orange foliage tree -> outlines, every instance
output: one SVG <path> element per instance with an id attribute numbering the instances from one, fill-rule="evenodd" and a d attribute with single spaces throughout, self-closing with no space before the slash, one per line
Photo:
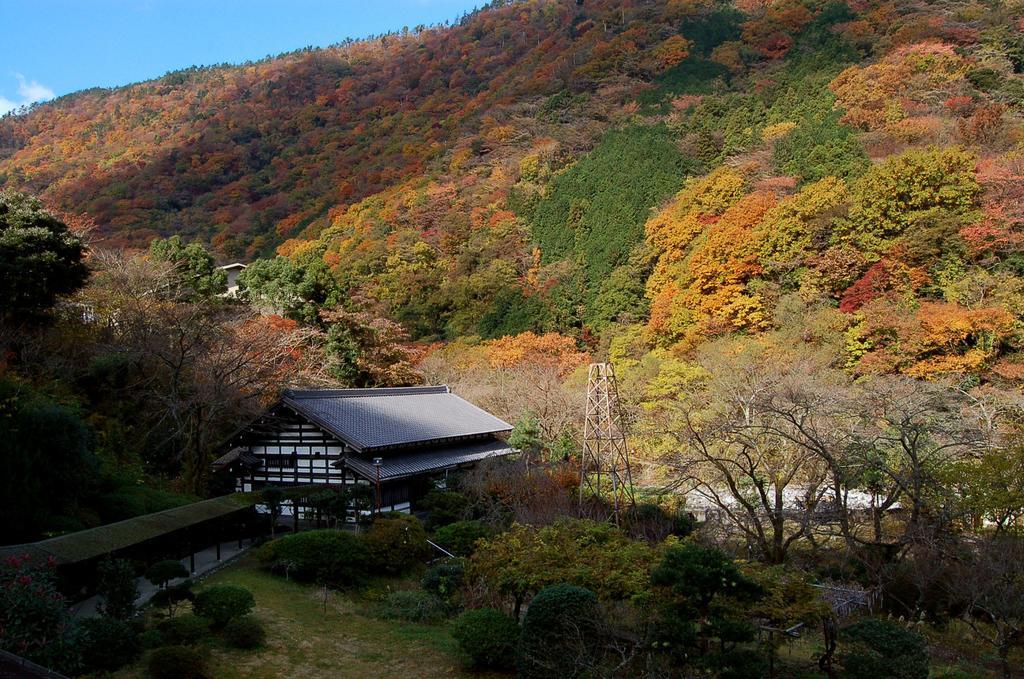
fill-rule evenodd
<path id="1" fill-rule="evenodd" d="M 1016 345 L 1016 319 L 1004 309 L 996 307 L 971 309 L 956 304 L 940 302 L 924 302 L 915 310 L 882 299 L 863 306 L 861 312 L 861 321 L 848 332 L 847 350 L 851 358 L 851 366 L 859 373 L 901 372 L 916 377 L 928 378 L 952 374 L 976 374 L 990 366 L 1002 352 Z"/>
<path id="2" fill-rule="evenodd" d="M 833 80 L 829 87 L 836 94 L 836 106 L 844 110 L 843 122 L 862 130 L 875 130 L 904 119 L 913 111 L 928 111 L 943 98 L 942 93 L 952 93 L 962 81 L 967 69 L 966 61 L 954 51 L 954 46 L 941 43 L 927 42 L 896 49 L 874 64 L 866 66 L 851 66 Z"/>

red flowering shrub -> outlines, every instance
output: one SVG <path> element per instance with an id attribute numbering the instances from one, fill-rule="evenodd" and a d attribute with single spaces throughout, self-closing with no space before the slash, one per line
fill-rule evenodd
<path id="1" fill-rule="evenodd" d="M 74 665 L 69 637 L 71 618 L 65 599 L 57 590 L 55 574 L 56 564 L 52 559 L 43 563 L 27 554 L 23 556 L 12 556 L 0 561 L 0 648 L 50 667 L 67 668 Z"/>

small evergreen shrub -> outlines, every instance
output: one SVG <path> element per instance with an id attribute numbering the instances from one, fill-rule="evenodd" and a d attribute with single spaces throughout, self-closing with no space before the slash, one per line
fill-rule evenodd
<path id="1" fill-rule="evenodd" d="M 84 668 L 88 671 L 115 671 L 133 662 L 139 655 L 141 648 L 139 635 L 134 625 L 128 622 L 105 616 L 83 619 L 79 624 L 78 648 Z"/>
<path id="2" fill-rule="evenodd" d="M 134 568 L 131 562 L 123 559 L 107 559 L 98 563 L 97 572 L 98 579 L 97 592 L 101 598 L 99 608 L 101 615 L 126 620 L 132 617 L 136 611 L 135 602 L 139 595 Z"/>
<path id="3" fill-rule="evenodd" d="M 169 646 L 153 651 L 147 665 L 149 676 L 153 679 L 212 679 L 207 667 L 205 658 L 198 650 L 185 646 Z"/>
<path id="4" fill-rule="evenodd" d="M 509 669 L 515 666 L 515 653 L 520 633 L 518 624 L 511 617 L 496 609 L 486 608 L 465 612 L 456 619 L 452 627 L 452 635 L 458 642 L 463 652 L 468 656 L 473 667 L 481 669 Z"/>
<path id="5" fill-rule="evenodd" d="M 194 601 L 195 595 L 191 590 L 191 581 L 187 581 L 159 590 L 151 597 L 150 602 L 153 606 L 165 608 L 168 616 L 173 616 L 175 609 L 181 604 L 186 601 Z"/>
<path id="6" fill-rule="evenodd" d="M 596 652 L 596 626 L 599 616 L 597 597 L 591 590 L 568 584 L 549 586 L 541 591 L 531 601 L 523 620 L 517 656 L 517 666 L 520 676 L 528 678 L 554 678 L 574 675 L 580 670 L 573 665 L 577 657 L 593 657 Z"/>
<path id="7" fill-rule="evenodd" d="M 208 618 L 217 627 L 222 627 L 234 618 L 244 616 L 251 612 L 255 602 L 252 594 L 246 588 L 230 585 L 217 585 L 209 588 L 197 594 L 193 604 L 193 609 L 197 615 Z"/>
<path id="8" fill-rule="evenodd" d="M 225 640 L 232 647 L 243 649 L 251 649 L 258 648 L 264 645 L 266 637 L 265 627 L 261 621 L 253 616 L 247 615 L 235 618 L 228 622 L 223 631 Z"/>
<path id="9" fill-rule="evenodd" d="M 435 490 L 428 493 L 421 501 L 422 508 L 428 512 L 426 523 L 426 530 L 432 530 L 450 524 L 463 518 L 469 506 L 469 499 L 459 492 Z"/>
<path id="10" fill-rule="evenodd" d="M 159 630 L 155 628 L 144 630 L 138 637 L 141 648 L 146 649 L 153 649 L 168 645 L 167 641 Z"/>
<path id="11" fill-rule="evenodd" d="M 839 661 L 845 671 L 845 676 L 851 679 L 876 679 L 883 676 L 895 679 L 927 679 L 929 672 L 929 660 L 926 642 L 920 635 L 892 621 L 881 619 L 867 619 L 856 623 L 842 632 L 839 647 Z"/>
<path id="12" fill-rule="evenodd" d="M 188 570 L 181 562 L 174 560 L 165 560 L 156 563 L 149 567 L 145 574 L 146 579 L 155 586 L 165 588 L 170 580 L 181 578 L 186 578 L 190 575 Z"/>
<path id="13" fill-rule="evenodd" d="M 472 555 L 477 541 L 491 537 L 495 531 L 483 521 L 471 520 L 469 521 L 458 521 L 438 529 L 434 535 L 433 541 L 456 556 L 463 557 L 468 557 Z"/>
<path id="14" fill-rule="evenodd" d="M 210 635 L 210 621 L 197 615 L 189 613 L 164 620 L 158 624 L 156 629 L 164 643 L 174 645 L 189 645 L 197 642 Z"/>
<path id="15" fill-rule="evenodd" d="M 462 586 L 465 576 L 465 568 L 461 560 L 449 560 L 432 565 L 424 575 L 421 581 L 422 588 L 435 596 L 449 603 Z"/>
<path id="16" fill-rule="evenodd" d="M 415 516 L 400 514 L 391 514 L 386 517 L 376 519 L 370 528 L 363 536 L 369 556 L 368 568 L 370 572 L 391 575 L 400 575 L 406 573 L 414 566 L 424 561 L 429 557 L 431 549 L 427 543 L 427 535 L 420 521 Z"/>
<path id="17" fill-rule="evenodd" d="M 277 571 L 307 582 L 325 581 L 338 586 L 350 586 L 360 581 L 367 571 L 369 560 L 368 549 L 361 536 L 342 530 L 318 530 L 303 532 L 283 537 L 266 544 L 258 550 L 260 559 Z"/>
<path id="18" fill-rule="evenodd" d="M 444 619 L 447 614 L 447 608 L 444 602 L 436 596 L 428 592 L 416 590 L 401 590 L 389 594 L 385 599 L 380 608 L 380 617 L 387 619 L 397 619 L 412 622 L 434 622 Z"/>

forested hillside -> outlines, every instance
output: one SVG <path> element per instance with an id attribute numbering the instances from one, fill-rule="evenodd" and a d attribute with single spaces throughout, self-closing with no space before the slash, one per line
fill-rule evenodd
<path id="1" fill-rule="evenodd" d="M 80 92 L 0 121 L 0 184 L 39 195 L 53 208 L 94 219 L 105 247 L 144 246 L 156 235 L 207 240 L 223 260 L 272 254 L 276 245 L 299 266 L 324 263 L 342 291 L 365 311 L 401 322 L 416 340 L 557 330 L 589 343 L 616 321 L 641 322 L 652 345 L 686 347 L 723 332 L 766 330 L 781 299 L 838 307 L 847 317 L 868 305 L 870 321 L 852 323 L 846 340 L 851 366 L 924 374 L 945 369 L 1013 373 L 1015 321 L 1018 114 L 1024 41 L 1014 3 L 760 2 L 694 2 L 499 2 L 448 27 L 427 28 L 236 66 L 190 69 L 122 89 Z M 938 337 L 929 329 L 941 320 L 956 321 L 956 335 Z"/>

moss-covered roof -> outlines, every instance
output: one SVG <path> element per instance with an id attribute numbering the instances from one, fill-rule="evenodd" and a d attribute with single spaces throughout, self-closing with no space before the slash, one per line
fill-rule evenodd
<path id="1" fill-rule="evenodd" d="M 0 557 L 28 555 L 44 559 L 53 558 L 60 564 L 76 563 L 121 550 L 142 542 L 251 507 L 253 503 L 250 497 L 238 493 L 180 506 L 158 512 L 135 517 L 125 520 L 32 543 L 0 547 Z"/>

